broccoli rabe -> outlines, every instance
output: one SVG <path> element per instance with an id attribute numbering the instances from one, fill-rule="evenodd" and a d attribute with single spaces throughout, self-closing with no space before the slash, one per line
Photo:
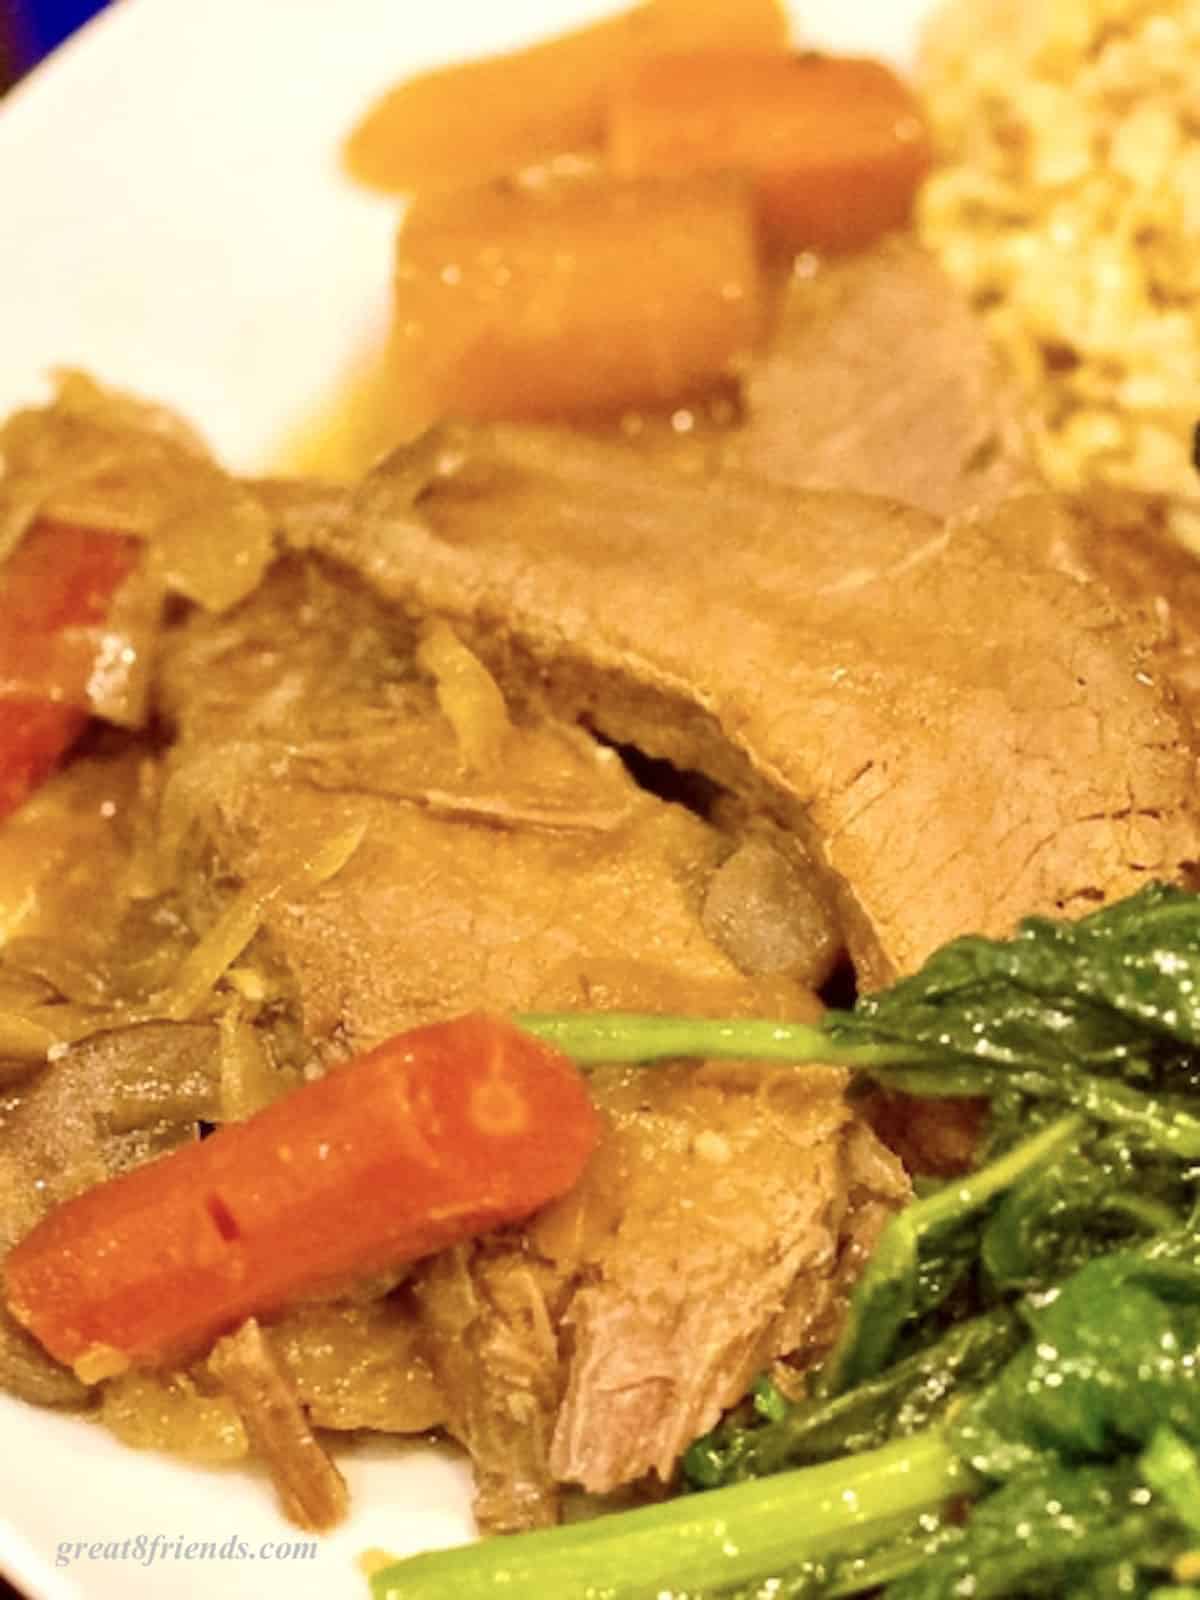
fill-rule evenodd
<path id="1" fill-rule="evenodd" d="M 1029 920 L 1010 941 L 955 940 L 910 978 L 815 1026 L 602 1015 L 524 1018 L 525 1025 L 585 1061 L 717 1055 L 845 1063 L 893 1087 L 991 1097 L 990 1123 L 976 1170 L 919 1199 L 888 1226 L 858 1287 L 841 1337 L 805 1398 L 789 1403 L 774 1389 L 741 1406 L 686 1454 L 680 1498 L 571 1526 L 414 1557 L 373 1578 L 375 1600 L 548 1596 L 564 1600 L 782 1600 L 881 1593 L 889 1600 L 1200 1600 L 1200 896 L 1158 885 L 1074 924 Z"/>

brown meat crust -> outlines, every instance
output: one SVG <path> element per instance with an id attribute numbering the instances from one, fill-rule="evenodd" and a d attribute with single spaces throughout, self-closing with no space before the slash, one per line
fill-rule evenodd
<path id="1" fill-rule="evenodd" d="M 1107 491 L 1090 495 L 1073 515 L 1064 519 L 1055 554 L 1062 565 L 1085 574 L 1094 574 L 1116 596 L 1118 603 L 1142 619 L 1151 642 L 1149 668 L 1169 682 L 1195 723 L 1200 720 L 1200 561 L 1195 550 L 1184 546 L 1173 531 L 1168 505 L 1140 496 Z"/>

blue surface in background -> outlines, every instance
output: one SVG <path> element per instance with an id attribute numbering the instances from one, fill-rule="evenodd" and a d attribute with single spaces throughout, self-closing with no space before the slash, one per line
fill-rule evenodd
<path id="1" fill-rule="evenodd" d="M 8 0 L 12 16 L 12 30 L 20 68 L 28 68 L 55 47 L 87 19 L 103 7 L 104 0 Z"/>

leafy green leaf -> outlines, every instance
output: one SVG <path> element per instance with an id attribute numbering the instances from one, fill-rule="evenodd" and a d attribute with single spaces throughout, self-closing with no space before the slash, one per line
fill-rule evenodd
<path id="1" fill-rule="evenodd" d="M 992 1288 L 999 1290 L 1046 1288 L 1059 1281 L 1093 1257 L 1143 1236 L 1152 1236 L 1178 1226 L 1181 1217 L 1166 1199 L 1155 1198 L 1145 1164 L 1129 1160 L 1129 1141 L 1122 1141 L 1119 1150 L 1126 1160 L 1107 1159 L 1103 1146 L 1095 1154 L 1078 1149 L 1065 1152 L 1055 1162 L 1025 1176 L 1002 1198 L 981 1235 L 980 1258 Z M 1178 1205 L 1178 1193 L 1169 1194 Z"/>
<path id="2" fill-rule="evenodd" d="M 1147 1482 L 1171 1507 L 1180 1521 L 1193 1536 L 1200 1536 L 1200 1461 L 1195 1450 L 1173 1428 L 1164 1425 L 1157 1429 L 1141 1459 L 1140 1468 Z"/>
<path id="3" fill-rule="evenodd" d="M 1171 885 L 1153 884 L 1074 923 L 1030 917 L 1007 942 L 974 937 L 957 939 L 933 954 L 917 974 L 860 1001 L 852 1015 L 838 1017 L 829 1029 L 840 1042 L 917 1044 L 933 1058 L 942 1056 L 1011 1068 L 1036 1064 L 1049 1069 L 1067 1063 L 1093 1070 L 1130 1067 L 1156 1042 L 1200 1046 L 1200 897 Z"/>
<path id="4" fill-rule="evenodd" d="M 1111 1465 L 1067 1468 L 1057 1461 L 1039 1461 L 978 1504 L 957 1539 L 887 1587 L 886 1600 L 998 1600 L 1002 1597 L 1059 1599 L 1073 1593 L 1081 1597 L 1105 1593 L 1104 1582 L 1122 1562 L 1131 1578 L 1139 1582 L 1142 1562 L 1161 1577 L 1182 1542 L 1178 1530 L 1157 1507 L 1130 1460 Z"/>
<path id="5" fill-rule="evenodd" d="M 921 1252 L 933 1243 L 940 1253 L 945 1252 L 947 1235 L 960 1228 L 1019 1179 L 1055 1158 L 1081 1134 L 1081 1120 L 1068 1116 L 1050 1125 L 994 1162 L 961 1179 L 951 1181 L 935 1194 L 912 1204 L 889 1221 L 855 1290 L 845 1327 L 838 1343 L 821 1370 L 821 1393 L 834 1394 L 869 1379 L 886 1366 L 906 1322 L 918 1308 Z"/>
<path id="6" fill-rule="evenodd" d="M 957 1398 L 983 1384 L 1001 1368 L 1021 1343 L 1024 1331 L 1014 1311 L 999 1306 L 984 1315 L 953 1325 L 938 1341 L 892 1365 L 878 1377 L 832 1399 L 809 1398 L 787 1405 L 781 1417 L 762 1425 L 747 1424 L 739 1410 L 692 1446 L 683 1459 L 685 1474 L 694 1487 L 710 1488 L 876 1448 L 892 1440 L 912 1436 L 938 1422 Z"/>
<path id="7" fill-rule="evenodd" d="M 1189 1442 L 1200 1442 L 1200 1271 L 1183 1264 L 1148 1260 L 1142 1253 L 1120 1252 L 1092 1260 L 1028 1315 L 1032 1339 L 985 1392 L 966 1406 L 951 1428 L 955 1445 L 978 1472 L 1002 1478 L 1022 1469 L 1037 1453 L 1052 1452 L 1069 1461 L 1101 1457 L 1146 1444 L 1160 1424 L 1170 1424 Z"/>

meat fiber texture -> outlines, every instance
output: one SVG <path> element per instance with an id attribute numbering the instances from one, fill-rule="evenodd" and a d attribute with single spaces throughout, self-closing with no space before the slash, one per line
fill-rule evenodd
<path id="1" fill-rule="evenodd" d="M 166 643 L 161 702 L 175 729 L 168 793 L 207 835 L 208 876 L 263 887 L 263 934 L 284 969 L 307 1043 L 329 1063 L 407 1025 L 470 1007 L 600 1006 L 753 1015 L 816 1015 L 814 998 L 786 975 L 758 979 L 741 972 L 703 929 L 704 894 L 731 843 L 706 821 L 637 787 L 616 756 L 573 727 L 531 713 L 503 712 L 492 757 L 470 762 L 420 660 L 420 628 L 397 618 L 352 576 L 293 556 L 230 618 L 191 617 Z M 682 1450 L 778 1356 L 816 1361 L 837 1331 L 850 1287 L 885 1219 L 910 1196 L 905 1172 L 848 1102 L 846 1073 L 690 1065 L 601 1072 L 593 1085 L 607 1131 L 581 1186 L 530 1225 L 430 1259 L 405 1281 L 406 1326 L 385 1329 L 410 1380 L 421 1363 L 434 1380 L 379 1394 L 374 1360 L 329 1403 L 327 1375 L 312 1376 L 321 1343 L 357 1350 L 355 1307 L 310 1334 L 302 1312 L 284 1319 L 286 1369 L 327 1425 L 424 1426 L 443 1419 L 472 1452 L 481 1525 L 511 1529 L 555 1520 L 561 1480 L 605 1492 L 653 1473 L 668 1479 Z M 328 882 L 289 889 L 292 866 L 319 838 L 360 826 L 360 845 Z"/>
<path id="2" fill-rule="evenodd" d="M 949 523 L 891 501 L 847 493 L 788 490 L 725 473 L 699 479 L 664 473 L 621 447 L 546 429 L 445 430 L 383 465 L 348 507 L 304 528 L 305 537 L 359 570 L 390 600 L 455 619 L 504 680 L 541 693 L 558 711 L 735 788 L 797 833 L 828 879 L 861 982 L 875 986 L 912 969 L 947 939 L 964 932 L 1004 935 L 1027 913 L 1076 914 L 1153 879 L 1186 876 L 1200 854 L 1191 723 L 1147 666 L 1145 634 L 1101 587 L 1058 563 L 1051 548 L 1060 513 L 1049 498 L 1010 502 L 993 521 L 973 517 Z"/>
<path id="3" fill-rule="evenodd" d="M 738 1064 L 678 1064 L 648 1072 L 614 1067 L 595 1074 L 592 1087 L 608 1130 L 580 1185 L 521 1232 L 443 1254 L 424 1269 L 415 1286 L 431 1333 L 429 1349 L 449 1401 L 449 1424 L 472 1449 L 479 1491 L 477 1511 L 484 1526 L 510 1529 L 555 1521 L 560 1481 L 607 1493 L 651 1473 L 668 1480 L 682 1451 L 778 1357 L 799 1351 L 799 1366 L 820 1358 L 840 1325 L 848 1293 L 890 1212 L 910 1196 L 904 1169 L 849 1110 L 839 1069 L 782 1070 Z"/>
<path id="4" fill-rule="evenodd" d="M 163 670 L 164 705 L 176 726 L 171 789 L 208 831 L 222 873 L 264 890 L 263 927 L 288 971 L 304 1037 L 328 1061 L 367 1048 L 400 1029 L 476 1007 L 498 1010 L 655 1004 L 705 1012 L 814 1014 L 812 994 L 787 978 L 749 978 L 705 932 L 700 915 L 705 889 L 730 842 L 683 807 L 666 804 L 636 786 L 615 754 L 573 728 L 544 719 L 504 720 L 491 757 L 472 766 L 437 701 L 432 678 L 415 663 L 416 631 L 396 622 L 361 584 L 295 562 L 282 568 L 229 620 L 196 614 L 168 645 Z M 319 839 L 362 829 L 361 843 L 330 882 L 276 893 Z"/>
<path id="5" fill-rule="evenodd" d="M 824 260 L 801 254 L 777 293 L 770 339 L 740 379 L 668 415 L 641 413 L 589 429 L 593 437 L 619 440 L 663 470 L 697 476 L 723 469 L 796 487 L 849 489 L 902 501 L 943 516 L 985 512 L 1012 496 L 1044 488 L 1035 466 L 1017 386 L 1003 369 L 981 321 L 937 263 L 911 236 L 895 233 L 864 252 Z"/>
<path id="6" fill-rule="evenodd" d="M 1096 575 L 1145 624 L 1152 648 L 1151 670 L 1171 684 L 1194 721 L 1200 720 L 1200 564 L 1195 551 L 1181 544 L 1173 533 L 1167 504 L 1138 495 L 1104 491 L 1093 494 L 1073 515 L 1064 516 L 1054 548 L 1059 563 L 1086 576 Z"/>
<path id="7" fill-rule="evenodd" d="M 1013 385 L 1006 379 L 981 323 L 932 258 L 907 236 L 896 235 L 865 252 L 820 265 L 803 256 L 783 295 L 770 347 L 745 380 L 745 423 L 724 442 L 723 462 L 748 474 L 807 488 L 843 488 L 890 497 L 944 516 L 988 509 L 1015 494 L 1039 488 Z"/>

